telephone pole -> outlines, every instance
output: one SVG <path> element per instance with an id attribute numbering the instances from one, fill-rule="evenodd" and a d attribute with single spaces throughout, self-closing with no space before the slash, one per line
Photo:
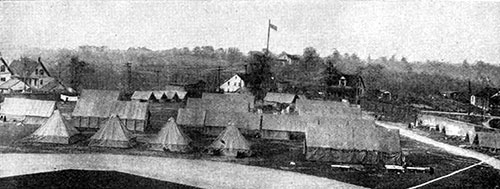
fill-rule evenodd
<path id="1" fill-rule="evenodd" d="M 127 69 L 128 81 L 128 91 L 131 91 L 132 87 L 131 88 L 132 82 L 131 74 L 132 75 L 131 71 L 132 73 L 131 68 L 131 64 L 132 63 L 128 62 L 126 64 Z"/>
<path id="2" fill-rule="evenodd" d="M 217 79 L 215 87 L 216 87 L 216 91 L 218 91 L 219 88 L 217 87 L 220 85 L 220 81 L 221 75 L 220 77 L 221 70 L 221 66 L 218 66 L 217 73 Z"/>
<path id="3" fill-rule="evenodd" d="M 160 71 L 161 70 L 155 70 L 157 83 L 157 86 L 160 87 L 159 75 Z"/>

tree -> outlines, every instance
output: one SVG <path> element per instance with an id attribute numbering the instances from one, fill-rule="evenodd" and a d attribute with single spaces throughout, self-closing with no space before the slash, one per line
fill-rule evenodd
<path id="1" fill-rule="evenodd" d="M 74 89 L 78 91 L 81 89 L 83 82 L 83 78 L 86 76 L 84 75 L 90 71 L 89 67 L 88 69 L 89 64 L 83 61 L 79 61 L 79 60 L 78 56 L 72 56 L 71 59 L 69 66 L 69 70 L 71 75 L 70 84 L 70 86 Z"/>
<path id="2" fill-rule="evenodd" d="M 332 55 L 327 58 L 326 63 L 326 67 L 323 73 L 324 78 L 323 81 L 326 85 L 326 86 L 330 86 L 336 84 L 337 79 L 341 76 L 341 73 L 337 70 L 336 66 L 340 64 L 342 60 L 341 59 L 340 53 L 336 50 L 335 50 Z"/>
<path id="3" fill-rule="evenodd" d="M 318 53 L 317 53 L 315 48 L 311 47 L 308 47 L 304 49 L 303 55 L 301 63 L 302 64 L 302 68 L 307 72 L 316 70 L 321 62 L 322 61 Z"/>
<path id="4" fill-rule="evenodd" d="M 271 71 L 271 66 L 272 59 L 267 55 L 261 52 L 254 51 L 249 53 L 250 55 L 247 61 L 249 64 L 249 79 L 250 77 L 249 85 L 253 94 L 259 97 L 263 97 L 262 95 L 273 88 L 274 81 L 273 80 L 273 74 Z"/>

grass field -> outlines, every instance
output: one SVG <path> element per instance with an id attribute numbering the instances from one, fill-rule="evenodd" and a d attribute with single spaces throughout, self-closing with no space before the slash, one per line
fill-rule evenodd
<path id="1" fill-rule="evenodd" d="M 423 173 L 404 173 L 388 172 L 384 169 L 373 167 L 360 167 L 360 169 L 342 170 L 330 167 L 330 163 L 306 161 L 303 152 L 303 141 L 283 141 L 252 138 L 246 137 L 252 144 L 253 156 L 245 158 L 236 158 L 213 156 L 206 154 L 204 150 L 215 138 L 195 132 L 188 132 L 193 140 L 194 152 L 184 154 L 154 151 L 150 151 L 146 142 L 155 135 L 149 134 L 138 135 L 136 147 L 129 149 L 119 149 L 88 147 L 88 141 L 83 140 L 71 145 L 58 145 L 52 144 L 37 145 L 16 143 L 0 151 L 4 153 L 13 152 L 38 153 L 100 153 L 123 154 L 146 156 L 154 156 L 175 158 L 198 159 L 228 162 L 296 172 L 328 178 L 372 188 L 405 188 L 419 184 L 473 164 L 478 162 L 476 160 L 452 155 L 435 148 L 404 137 L 401 142 L 406 159 L 412 166 L 431 167 L 435 169 L 435 174 Z M 493 188 L 500 185 L 500 175 L 498 171 L 485 165 L 477 167 L 430 185 L 429 188 L 440 187 L 462 188 L 464 186 L 475 188 Z M 290 165 L 290 162 L 295 162 L 295 165 Z M 88 135 L 83 138 L 91 137 Z"/>

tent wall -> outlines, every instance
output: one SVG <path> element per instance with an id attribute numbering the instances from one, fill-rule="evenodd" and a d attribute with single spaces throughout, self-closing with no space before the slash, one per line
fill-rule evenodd
<path id="1" fill-rule="evenodd" d="M 90 128 L 90 121 L 89 117 L 81 117 L 81 126 L 86 128 Z"/>
<path id="2" fill-rule="evenodd" d="M 206 135 L 213 136 L 217 136 L 219 135 L 224 131 L 225 127 L 219 126 L 208 126 L 204 128 L 204 132 Z"/>
<path id="3" fill-rule="evenodd" d="M 44 124 L 48 119 L 49 118 L 43 117 L 27 116 L 26 116 L 23 122 L 24 124 L 39 125 Z"/>
<path id="4" fill-rule="evenodd" d="M 401 165 L 402 153 L 388 153 L 376 151 L 358 150 L 342 150 L 330 148 L 312 147 L 306 147 L 306 159 L 312 161 L 320 161 L 340 163 L 359 164 L 378 164 L 380 163 L 394 165 Z"/>
<path id="5" fill-rule="evenodd" d="M 206 111 L 199 109 L 190 109 L 180 108 L 178 111 L 177 118 L 176 122 L 180 125 L 192 127 L 203 127 L 205 121 Z M 192 99 L 187 99 L 190 100 Z"/>
<path id="6" fill-rule="evenodd" d="M 494 133 L 482 132 L 478 132 L 477 134 L 478 136 L 479 146 L 482 147 L 492 148 L 496 149 L 500 149 L 500 133 Z"/>
<path id="7" fill-rule="evenodd" d="M 262 138 L 268 139 L 283 140 L 289 140 L 290 138 L 290 133 L 286 131 L 282 131 L 268 130 L 262 130 Z"/>
<path id="8" fill-rule="evenodd" d="M 137 120 L 133 121 L 135 122 L 135 131 L 137 131 L 144 132 L 146 128 L 147 122 L 146 120 Z"/>

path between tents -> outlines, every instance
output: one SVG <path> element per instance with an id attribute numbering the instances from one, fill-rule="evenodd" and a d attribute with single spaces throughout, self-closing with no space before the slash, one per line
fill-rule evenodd
<path id="1" fill-rule="evenodd" d="M 405 129 L 403 125 L 396 123 L 392 123 L 386 122 L 376 121 L 376 124 L 390 129 L 398 129 L 401 135 L 405 136 L 424 143 L 440 148 L 449 153 L 460 156 L 473 158 L 481 161 L 486 163 L 490 165 L 494 168 L 500 170 L 500 160 L 490 156 L 474 151 L 466 149 L 440 142 L 434 140 L 424 136 L 422 136 L 410 130 Z"/>
<path id="2" fill-rule="evenodd" d="M 213 161 L 181 159 L 141 156 L 102 154 L 33 154 L 12 153 L 8 154 L 0 154 L 0 158 L 2 162 L 0 165 L 0 177 L 6 177 L 70 169 L 81 170 L 92 170 L 115 171 L 137 175 L 170 182 L 204 188 L 362 188 L 362 187 L 330 179 L 291 172 L 259 167 Z"/>

